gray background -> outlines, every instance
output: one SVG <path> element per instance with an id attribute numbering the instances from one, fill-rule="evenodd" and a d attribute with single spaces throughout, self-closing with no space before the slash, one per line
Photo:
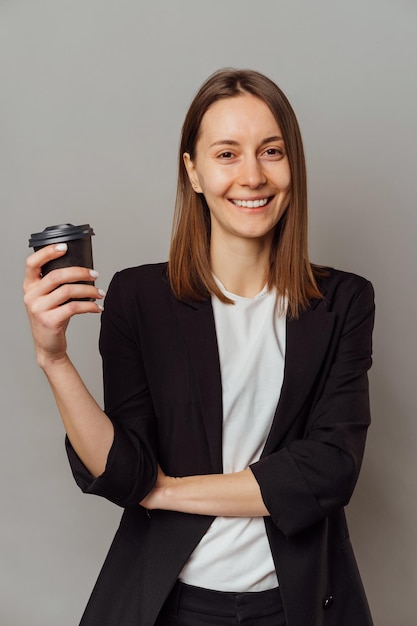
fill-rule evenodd
<path id="1" fill-rule="evenodd" d="M 361 273 L 373 281 L 377 296 L 374 367 L 371 374 L 373 418 L 362 475 L 348 511 L 353 541 L 377 626 L 414 626 L 417 580 L 416 469 L 416 244 L 417 224 L 415 199 L 417 136 L 416 42 L 417 10 L 414 0 L 280 0 L 140 1 L 136 0 L 0 0 L 0 174 L 2 301 L 1 348 L 0 555 L 0 623 L 4 626 L 73 626 L 77 624 L 120 517 L 120 510 L 106 501 L 81 495 L 72 480 L 63 449 L 63 430 L 43 374 L 37 369 L 21 298 L 21 284 L 29 234 L 56 222 L 91 223 L 95 229 L 94 247 L 100 287 L 106 287 L 113 273 L 122 267 L 166 259 L 175 189 L 177 143 L 183 116 L 196 89 L 209 73 L 225 65 L 258 69 L 273 78 L 287 93 L 298 115 L 304 138 L 309 170 L 311 255 L 314 261 Z M 97 351 L 98 315 L 74 320 L 69 330 L 70 352 L 92 392 L 101 402 L 101 372 Z"/>

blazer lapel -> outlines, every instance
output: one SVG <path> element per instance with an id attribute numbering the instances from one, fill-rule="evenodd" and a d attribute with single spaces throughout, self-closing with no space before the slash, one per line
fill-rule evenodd
<path id="1" fill-rule="evenodd" d="M 191 365 L 194 370 L 199 392 L 202 412 L 209 447 L 211 466 L 214 473 L 222 473 L 222 425 L 223 417 L 221 376 L 217 340 L 213 312 L 210 299 L 200 302 L 190 301 L 177 303 L 177 317 L 183 333 L 190 356 Z"/>
<path id="2" fill-rule="evenodd" d="M 279 441 L 284 438 L 288 430 L 306 401 L 312 389 L 329 346 L 335 323 L 335 314 L 327 311 L 322 307 L 315 309 L 319 301 L 315 301 L 312 308 L 303 313 L 298 319 L 287 321 L 286 353 L 285 361 L 284 378 L 281 393 L 269 435 L 262 453 L 262 457 L 271 453 Z"/>
<path id="3" fill-rule="evenodd" d="M 335 314 L 326 310 L 321 300 L 312 302 L 312 306 L 297 319 L 287 321 L 286 353 L 283 385 L 271 428 L 261 457 L 272 452 L 279 441 L 283 439 L 311 392 L 330 343 L 335 323 Z M 211 470 L 216 473 L 222 473 L 222 388 L 219 357 L 213 312 L 210 299 L 200 302 L 190 301 L 177 303 L 177 317 L 184 336 L 198 385 L 202 412 L 210 453 Z"/>

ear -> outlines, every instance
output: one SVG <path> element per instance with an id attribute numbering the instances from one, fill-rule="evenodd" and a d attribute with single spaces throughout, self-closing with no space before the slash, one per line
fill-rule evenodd
<path id="1" fill-rule="evenodd" d="M 194 163 L 191 159 L 191 155 L 187 152 L 183 154 L 183 159 L 186 170 L 191 184 L 193 188 L 196 193 L 203 193 L 199 182 L 198 175 L 196 171 Z"/>

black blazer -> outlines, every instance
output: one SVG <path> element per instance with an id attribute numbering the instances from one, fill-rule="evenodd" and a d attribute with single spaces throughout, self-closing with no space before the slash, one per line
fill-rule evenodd
<path id="1" fill-rule="evenodd" d="M 166 474 L 176 476 L 222 472 L 222 400 L 220 368 L 211 300 L 181 302 L 173 298 L 166 275 L 166 263 L 127 269 L 114 276 L 107 295 L 100 338 L 105 388 L 105 409 L 115 425 L 115 437 L 104 474 L 94 480 L 67 441 L 68 453 L 75 479 L 83 491 L 104 496 L 126 510 L 81 622 L 81 626 L 151 626 L 186 560 L 209 527 L 214 518 L 167 511 L 147 511 L 137 504 L 153 486 L 158 460 Z M 280 586 L 288 626 L 370 626 L 372 621 L 349 539 L 343 507 L 348 503 L 358 477 L 370 418 L 367 373 L 371 363 L 371 338 L 374 311 L 372 286 L 367 280 L 351 274 L 329 269 L 329 276 L 320 282 L 324 300 L 317 300 L 296 320 L 288 321 L 284 381 L 272 426 L 261 459 L 251 466 L 270 514 L 265 523 Z"/>

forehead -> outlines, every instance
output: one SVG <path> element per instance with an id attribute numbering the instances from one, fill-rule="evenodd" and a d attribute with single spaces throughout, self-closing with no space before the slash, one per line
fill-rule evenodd
<path id="1" fill-rule="evenodd" d="M 268 105 L 261 99 L 251 94 L 245 94 L 220 100 L 211 105 L 202 118 L 199 135 L 199 142 L 214 141 L 224 138 L 241 140 L 248 139 L 261 139 L 281 133 L 279 125 Z"/>

